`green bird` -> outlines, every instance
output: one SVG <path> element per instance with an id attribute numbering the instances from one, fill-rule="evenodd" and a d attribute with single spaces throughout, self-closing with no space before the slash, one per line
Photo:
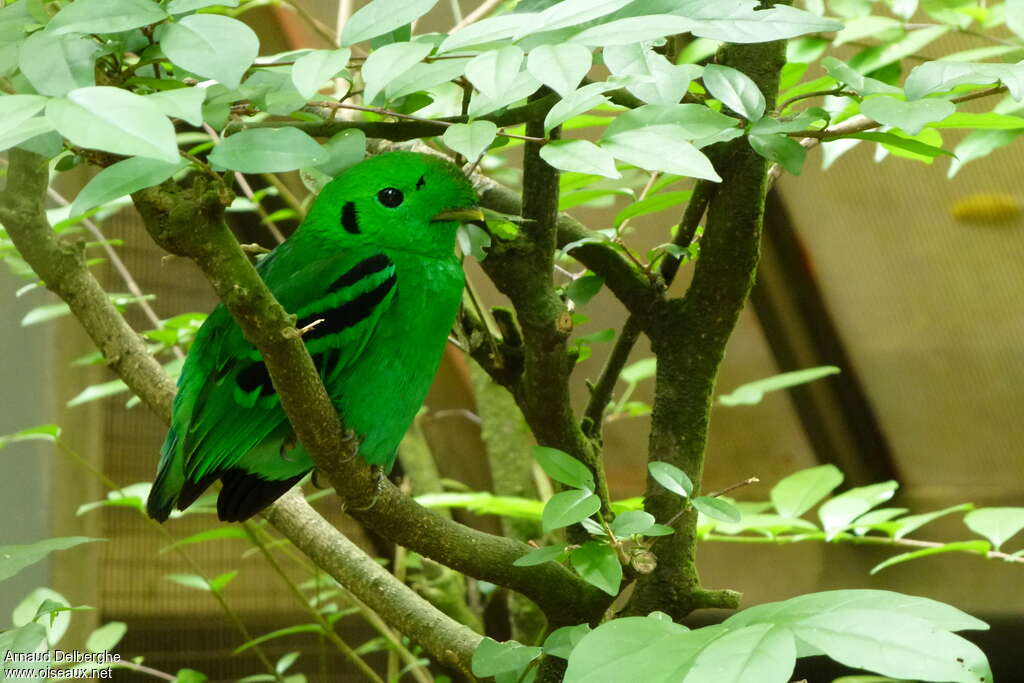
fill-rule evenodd
<path id="1" fill-rule="evenodd" d="M 483 219 L 473 187 L 455 165 L 435 157 L 408 152 L 393 152 L 370 158 L 350 168 L 323 188 L 298 231 L 259 262 L 256 270 L 283 307 L 293 315 L 330 398 L 359 440 L 358 453 L 367 463 L 391 469 L 399 442 L 421 405 L 436 372 L 461 299 L 463 272 L 453 246 L 459 222 Z M 185 510 L 218 478 L 223 484 L 217 503 L 218 517 L 227 522 L 247 519 L 285 493 L 315 467 L 309 453 L 298 443 L 258 350 L 248 341 L 222 304 L 217 306 L 197 333 L 180 375 L 169 429 L 146 507 L 150 517 L 164 522 L 174 508 Z"/>

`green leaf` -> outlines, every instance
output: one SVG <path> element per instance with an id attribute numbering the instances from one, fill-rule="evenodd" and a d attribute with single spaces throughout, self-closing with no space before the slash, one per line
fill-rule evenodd
<path id="1" fill-rule="evenodd" d="M 583 307 L 599 292 L 604 283 L 604 279 L 591 273 L 582 276 L 575 279 L 566 287 L 565 294 L 578 307 Z M 596 339 L 590 338 L 591 341 L 610 341 L 612 338 L 604 339 Z M 614 330 L 611 335 L 614 336 Z M 602 332 L 597 334 L 605 334 Z"/>
<path id="2" fill-rule="evenodd" d="M 900 539 L 934 520 L 955 512 L 966 511 L 972 510 L 974 506 L 970 503 L 966 503 L 948 507 L 944 509 L 936 511 L 908 516 L 895 521 L 896 529 L 893 534 L 893 538 Z"/>
<path id="3" fill-rule="evenodd" d="M 553 4 L 539 13 L 530 29 L 520 31 L 519 36 L 538 30 L 551 31 L 578 25 L 596 20 L 613 13 L 629 4 L 633 0 L 564 0 Z"/>
<path id="4" fill-rule="evenodd" d="M 600 93 L 614 89 L 615 85 L 604 82 L 599 82 L 585 85 L 556 103 L 546 114 L 544 122 L 544 128 L 545 134 L 555 127 L 572 118 L 588 111 L 609 100 Z"/>
<path id="5" fill-rule="evenodd" d="M 150 0 L 77 0 L 65 6 L 46 25 L 46 31 L 52 35 L 61 35 L 71 33 L 117 33 L 163 21 L 169 16 L 160 6 Z"/>
<path id="6" fill-rule="evenodd" d="M 38 95 L 9 95 L 0 97 L 0 118 L 6 128 L 13 129 L 17 127 L 34 116 L 45 108 L 48 98 Z"/>
<path id="7" fill-rule="evenodd" d="M 497 134 L 497 127 L 493 122 L 480 120 L 465 124 L 455 124 L 448 127 L 442 137 L 443 142 L 451 149 L 463 155 L 467 160 L 474 161 L 487 149 L 494 140 Z"/>
<path id="8" fill-rule="evenodd" d="M 818 527 L 812 523 L 802 519 L 769 514 L 743 513 L 742 518 L 737 523 L 723 522 L 716 523 L 714 527 L 715 532 L 732 535 L 744 532 L 751 531 L 770 536 L 774 536 L 784 533 L 812 533 L 819 532 Z"/>
<path id="9" fill-rule="evenodd" d="M 671 191 L 652 195 L 627 206 L 616 215 L 614 223 L 616 228 L 620 227 L 624 222 L 635 217 L 654 213 L 683 204 L 689 200 L 692 194 L 690 190 L 683 191 Z"/>
<path id="10" fill-rule="evenodd" d="M 183 120 L 197 127 L 202 125 L 202 106 L 207 92 L 204 88 L 192 87 L 187 87 L 162 91 L 146 95 L 145 98 L 156 105 L 167 116 Z"/>
<path id="11" fill-rule="evenodd" d="M 821 366 L 802 370 L 783 373 L 742 385 L 729 394 L 719 396 L 718 402 L 724 406 L 754 405 L 760 402 L 766 393 L 804 384 L 827 376 L 839 373 L 840 369 L 834 366 Z"/>
<path id="12" fill-rule="evenodd" d="M 694 22 L 687 18 L 665 14 L 622 18 L 588 28 L 569 38 L 569 42 L 592 47 L 605 46 L 616 46 L 655 40 L 671 35 L 690 31 L 694 26 Z"/>
<path id="13" fill-rule="evenodd" d="M 843 481 L 843 473 L 832 463 L 802 470 L 788 476 L 778 482 L 771 490 L 770 497 L 775 510 L 784 517 L 798 518 L 823 499 Z"/>
<path id="14" fill-rule="evenodd" d="M 670 463 L 656 461 L 648 463 L 648 470 L 652 478 L 668 490 L 684 498 L 688 497 L 692 494 L 693 486 L 692 482 L 685 472 Z"/>
<path id="15" fill-rule="evenodd" d="M 736 129 L 740 122 L 735 118 L 717 112 L 704 105 L 692 104 L 673 104 L 669 105 L 646 105 L 622 113 L 613 120 L 604 132 L 603 137 L 610 137 L 626 131 L 644 128 L 656 128 L 661 126 L 682 131 L 686 139 L 691 141 L 710 137 L 730 129 Z"/>
<path id="16" fill-rule="evenodd" d="M 1003 543 L 1024 529 L 1024 507 L 992 507 L 973 510 L 964 517 L 965 524 L 974 532 L 988 539 L 997 551 Z"/>
<path id="17" fill-rule="evenodd" d="M 508 85 L 507 89 L 499 93 L 497 98 L 493 99 L 479 92 L 473 93 L 468 112 L 469 117 L 478 117 L 502 109 L 527 98 L 541 87 L 541 83 L 534 78 L 529 72 L 523 71 L 516 74 L 514 80 Z"/>
<path id="18" fill-rule="evenodd" d="M 518 672 L 543 653 L 542 648 L 525 646 L 515 641 L 500 642 L 488 637 L 484 637 L 474 651 L 471 663 L 471 669 L 473 674 L 478 677 L 488 677 L 507 672 Z"/>
<path id="19" fill-rule="evenodd" d="M 347 169 L 363 160 L 366 154 L 366 136 L 364 132 L 358 129 L 346 129 L 335 134 L 322 146 L 329 159 L 315 168 L 332 178 L 336 177 Z"/>
<path id="20" fill-rule="evenodd" d="M 573 567 L 580 576 L 584 580 L 612 596 L 617 595 L 621 584 L 623 573 L 616 551 L 607 544 L 596 541 L 588 541 L 570 552 L 570 560 Z"/>
<path id="21" fill-rule="evenodd" d="M 951 161 L 947 177 L 951 178 L 955 176 L 964 165 L 972 161 L 987 157 L 995 150 L 1009 144 L 1022 134 L 1024 130 L 975 130 L 970 133 L 957 145 L 952 154 L 955 158 Z"/>
<path id="22" fill-rule="evenodd" d="M 880 504 L 891 499 L 899 485 L 894 480 L 880 483 L 852 489 L 829 500 L 820 507 L 818 513 L 828 540 L 851 525 L 857 517 Z"/>
<path id="23" fill-rule="evenodd" d="M 64 537 L 47 539 L 30 544 L 18 545 L 6 545 L 0 546 L 0 581 L 3 581 L 15 575 L 25 568 L 42 560 L 51 552 L 70 548 L 82 544 L 105 540 L 101 539 L 75 536 L 77 537 Z"/>
<path id="24" fill-rule="evenodd" d="M 459 224 L 456 235 L 456 243 L 462 253 L 467 256 L 471 256 L 478 261 L 483 261 L 486 257 L 486 251 L 491 245 L 491 237 L 487 232 L 478 226 L 470 223 Z"/>
<path id="25" fill-rule="evenodd" d="M 202 13 L 187 16 L 174 23 L 160 26 L 156 34 L 163 52 L 174 64 L 202 76 L 216 80 L 230 89 L 238 88 L 244 74 L 252 64 L 259 51 L 259 40 L 254 31 L 241 21 L 226 16 Z"/>
<path id="26" fill-rule="evenodd" d="M 232 538 L 243 539 L 250 538 L 243 528 L 236 526 L 223 526 L 197 533 L 182 539 L 177 540 L 159 550 L 159 554 L 188 545 L 216 540 L 220 540 Z"/>
<path id="27" fill-rule="evenodd" d="M 928 127 L 940 129 L 955 128 L 991 130 L 1019 130 L 1024 129 L 1024 117 L 990 112 L 982 113 L 958 112 L 941 121 L 931 123 Z"/>
<path id="28" fill-rule="evenodd" d="M 723 633 L 724 629 L 717 626 L 691 631 L 668 620 L 648 616 L 644 617 L 624 617 L 605 622 L 583 637 L 571 652 L 564 679 L 565 683 L 607 683 L 611 681 L 642 681 L 646 683 L 669 683 L 682 681 L 697 655 L 709 642 Z"/>
<path id="29" fill-rule="evenodd" d="M 208 681 L 208 677 L 200 672 L 192 669 L 185 668 L 177 671 L 174 679 L 174 683 L 205 683 Z"/>
<path id="30" fill-rule="evenodd" d="M 345 68 L 351 55 L 351 50 L 347 49 L 337 50 L 315 50 L 304 55 L 296 60 L 291 70 L 291 79 L 296 89 L 305 99 L 309 99 L 328 81 L 333 78 Z"/>
<path id="31" fill-rule="evenodd" d="M 788 630 L 774 628 L 771 624 L 759 624 L 727 632 L 712 642 L 699 653 L 686 676 L 686 680 L 695 683 L 789 683 L 795 665 L 796 648 L 793 636 Z"/>
<path id="32" fill-rule="evenodd" d="M 209 580 L 209 588 L 211 591 L 218 592 L 222 591 L 239 573 L 237 570 L 227 572 L 223 573 Z"/>
<path id="33" fill-rule="evenodd" d="M 399 28 L 416 20 L 431 10 L 438 0 L 373 0 L 353 14 L 345 23 L 340 40 L 342 47 L 347 47 L 359 42 L 371 39 Z"/>
<path id="34" fill-rule="evenodd" d="M 833 57 L 829 56 L 822 59 L 821 64 L 825 68 L 827 73 L 837 81 L 843 83 L 850 89 L 862 95 L 887 94 L 897 94 L 902 92 L 900 88 L 888 84 L 876 79 L 865 76 L 845 63 Z"/>
<path id="35" fill-rule="evenodd" d="M 510 38 L 533 23 L 535 15 L 524 13 L 512 13 L 490 17 L 461 29 L 444 40 L 437 50 L 439 54 L 474 46 L 494 43 Z"/>
<path id="36" fill-rule="evenodd" d="M 542 44 L 530 51 L 527 60 L 527 69 L 536 79 L 556 92 L 563 98 L 568 97 L 576 88 L 589 71 L 592 64 L 591 50 L 584 46 L 570 43 L 560 43 L 555 45 Z"/>
<path id="37" fill-rule="evenodd" d="M 69 601 L 60 594 L 48 588 L 41 587 L 33 590 L 19 603 L 15 607 L 12 613 L 12 622 L 15 627 L 20 627 L 43 620 L 45 639 L 51 648 L 58 643 L 66 632 L 70 622 L 70 609 L 64 610 L 54 609 L 54 605 L 71 607 Z"/>
<path id="38" fill-rule="evenodd" d="M 118 379 L 102 383 L 88 386 L 67 402 L 66 407 L 73 407 L 128 391 L 127 385 L 122 380 Z"/>
<path id="39" fill-rule="evenodd" d="M 211 582 L 199 575 L 195 574 L 174 574 L 164 575 L 166 579 L 183 586 L 204 591 L 212 591 Z"/>
<path id="40" fill-rule="evenodd" d="M 373 51 L 362 65 L 361 72 L 364 83 L 364 101 L 371 104 L 379 93 L 384 91 L 389 83 L 418 64 L 430 53 L 432 48 L 430 44 L 425 42 L 402 42 L 390 44 Z"/>
<path id="41" fill-rule="evenodd" d="M 635 384 L 655 376 L 656 370 L 656 358 L 652 357 L 639 360 L 625 367 L 620 374 L 620 379 L 630 384 Z"/>
<path id="42" fill-rule="evenodd" d="M 556 529 L 577 523 L 595 513 L 600 509 L 600 498 L 587 490 L 576 489 L 558 493 L 551 497 L 545 505 L 542 518 L 543 533 L 548 533 Z"/>
<path id="43" fill-rule="evenodd" d="M 28 141 L 37 136 L 50 132 L 54 130 L 52 124 L 45 117 L 35 117 L 29 119 L 16 127 L 6 128 L 0 129 L 0 151 L 5 150 Z"/>
<path id="44" fill-rule="evenodd" d="M 723 624 L 729 628 L 757 623 L 771 623 L 781 627 L 791 628 L 799 625 L 810 619 L 827 614 L 835 615 L 835 621 L 842 621 L 844 613 L 848 611 L 860 612 L 864 611 L 891 612 L 912 616 L 932 623 L 935 627 L 949 631 L 978 629 L 983 630 L 988 628 L 987 624 L 956 608 L 934 600 L 881 590 L 837 590 L 806 594 L 782 601 L 762 604 L 742 611 L 729 617 Z"/>
<path id="45" fill-rule="evenodd" d="M 985 655 L 976 646 L 959 636 L 936 628 L 935 624 L 918 617 L 887 610 L 844 610 L 810 617 L 793 628 L 794 635 L 838 662 L 857 669 L 864 669 L 892 677 L 970 683 L 986 683 L 993 680 Z"/>
<path id="46" fill-rule="evenodd" d="M 326 163 L 329 159 L 328 153 L 307 134 L 293 127 L 259 128 L 247 129 L 223 139 L 209 154 L 209 160 L 221 167 L 245 173 L 283 172 Z"/>
<path id="47" fill-rule="evenodd" d="M 592 492 L 595 487 L 595 481 L 591 472 L 583 463 L 564 452 L 557 449 L 541 446 L 535 446 L 533 455 L 543 470 L 554 480 L 571 487 Z"/>
<path id="48" fill-rule="evenodd" d="M 495 100 L 512 87 L 518 77 L 524 56 L 523 50 L 516 45 L 508 45 L 499 49 L 483 52 L 472 59 L 466 64 L 465 73 L 467 79 L 485 96 Z"/>
<path id="49" fill-rule="evenodd" d="M 77 88 L 95 85 L 95 58 L 100 46 L 91 39 L 75 35 L 56 36 L 44 31 L 38 31 L 29 36 L 21 45 L 18 52 L 19 68 L 35 90 L 42 95 L 61 96 Z"/>
<path id="50" fill-rule="evenodd" d="M 630 510 L 617 515 L 610 525 L 611 531 L 617 536 L 621 537 L 630 536 L 636 534 L 643 534 L 655 525 L 655 517 L 647 512 L 639 510 Z"/>
<path id="51" fill-rule="evenodd" d="M 78 88 L 68 93 L 66 98 L 54 98 L 46 106 L 46 116 L 55 129 L 73 143 L 80 146 L 124 155 L 149 157 L 174 164 L 179 160 L 174 128 L 169 119 L 162 113 L 157 105 L 146 98 L 121 89 L 107 86 Z"/>
<path id="52" fill-rule="evenodd" d="M 617 170 L 615 166 L 615 160 L 612 154 L 587 140 L 577 139 L 569 140 L 555 140 L 545 145 L 540 148 L 540 156 L 550 165 L 561 170 L 598 175 L 614 179 L 621 178 L 621 174 Z"/>
<path id="53" fill-rule="evenodd" d="M 253 647 L 273 639 L 286 636 L 304 633 L 322 633 L 322 629 L 318 624 L 310 623 L 281 628 L 250 640 L 235 649 L 231 654 L 235 656 Z"/>
<path id="54" fill-rule="evenodd" d="M 386 86 L 386 97 L 391 100 L 412 93 L 421 92 L 450 81 L 461 76 L 466 66 L 466 60 L 460 59 L 446 59 L 428 63 L 418 63 L 404 73 L 391 79 Z"/>
<path id="55" fill-rule="evenodd" d="M 417 503 L 429 508 L 465 508 L 477 514 L 495 514 L 513 518 L 528 519 L 537 521 L 541 519 L 544 507 L 542 503 L 536 500 L 509 496 L 496 496 L 487 492 L 462 493 L 446 492 L 447 493 L 424 494 L 416 497 Z"/>
<path id="56" fill-rule="evenodd" d="M 772 135 L 752 135 L 748 137 L 751 147 L 761 156 L 771 161 L 778 163 L 790 174 L 796 176 L 800 175 L 806 156 L 806 149 L 800 143 L 784 134 L 780 133 Z"/>
<path id="57" fill-rule="evenodd" d="M 188 160 L 180 160 L 176 163 L 168 163 L 161 160 L 144 157 L 132 157 L 118 162 L 103 169 L 86 184 L 74 200 L 70 215 L 75 216 L 80 215 L 92 208 L 130 194 L 138 190 L 159 184 L 180 170 L 188 166 Z"/>
<path id="58" fill-rule="evenodd" d="M 870 574 L 875 574 L 888 567 L 924 557 L 952 552 L 966 552 L 983 554 L 988 552 L 992 546 L 986 541 L 977 540 L 969 541 L 946 543 L 938 547 L 934 547 L 903 553 L 892 557 L 878 564 L 870 570 Z"/>
<path id="59" fill-rule="evenodd" d="M 239 7 L 239 0 L 170 0 L 165 9 L 171 14 L 181 14 L 213 6 L 232 7 L 230 8 Z"/>
<path id="60" fill-rule="evenodd" d="M 883 46 L 877 46 L 864 51 L 858 57 L 851 61 L 851 66 L 861 73 L 870 73 L 919 52 L 925 47 L 950 31 L 950 26 L 929 26 L 925 28 L 908 31 L 905 38 Z"/>
<path id="61" fill-rule="evenodd" d="M 757 121 L 764 114 L 766 103 L 764 96 L 751 78 L 742 72 L 730 67 L 713 64 L 704 67 L 703 82 L 710 94 L 732 110 L 751 121 Z"/>
<path id="62" fill-rule="evenodd" d="M 591 630 L 589 624 L 577 624 L 579 625 L 561 627 L 551 632 L 544 641 L 542 648 L 545 654 L 565 659 L 569 658 L 573 649 Z"/>
<path id="63" fill-rule="evenodd" d="M 739 510 L 732 504 L 720 498 L 707 496 L 700 496 L 690 499 L 695 509 L 696 509 L 707 517 L 729 523 L 735 523 L 740 521 L 742 516 Z"/>
<path id="64" fill-rule="evenodd" d="M 942 148 L 927 144 L 915 139 L 903 137 L 890 132 L 869 131 L 843 136 L 847 138 L 870 140 L 886 146 L 905 150 L 914 154 L 932 158 L 942 155 L 954 156 L 954 154 Z"/>
<path id="65" fill-rule="evenodd" d="M 558 561 L 564 556 L 566 546 L 564 544 L 555 546 L 545 546 L 534 549 L 516 559 L 513 563 L 514 566 L 531 566 L 543 564 L 552 561 Z"/>
<path id="66" fill-rule="evenodd" d="M 92 652 L 105 652 L 114 648 L 123 637 L 127 630 L 127 626 L 124 622 L 116 621 L 112 621 L 94 630 L 88 637 L 86 643 L 86 649 Z"/>
<path id="67" fill-rule="evenodd" d="M 769 9 L 752 8 L 751 3 L 724 2 L 720 3 L 709 3 L 691 2 L 683 5 L 677 12 L 693 17 L 692 34 L 699 37 L 733 43 L 755 43 L 786 39 L 813 33 L 840 31 L 844 25 L 832 19 L 827 19 L 806 11 L 783 5 L 777 5 Z"/>
<path id="68" fill-rule="evenodd" d="M 904 101 L 886 96 L 879 96 L 866 99 L 861 104 L 861 113 L 868 117 L 886 125 L 897 127 L 912 135 L 916 135 L 929 123 L 941 121 L 955 112 L 955 104 L 947 100 L 931 99 Z"/>
<path id="69" fill-rule="evenodd" d="M 59 439 L 61 431 L 57 425 L 51 424 L 48 424 L 24 429 L 11 434 L 0 436 L 0 450 L 10 444 L 19 442 L 39 440 L 53 443 Z"/>
<path id="70" fill-rule="evenodd" d="M 721 178 L 715 171 L 709 159 L 688 140 L 689 136 L 684 126 L 658 125 L 621 132 L 604 138 L 601 146 L 612 153 L 618 159 L 650 171 L 661 171 L 674 174 L 720 182 Z"/>
<path id="71" fill-rule="evenodd" d="M 625 78 L 625 83 L 627 90 L 645 102 L 668 105 L 676 105 L 685 94 L 691 82 L 702 74 L 703 67 L 691 64 L 675 65 L 668 61 L 664 56 L 654 52 L 650 45 L 645 43 L 634 43 L 625 45 L 607 46 L 602 52 L 605 64 L 614 76 Z"/>

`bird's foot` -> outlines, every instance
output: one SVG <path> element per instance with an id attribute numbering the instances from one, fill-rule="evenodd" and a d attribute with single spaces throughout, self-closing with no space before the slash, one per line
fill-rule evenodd
<path id="1" fill-rule="evenodd" d="M 376 503 L 380 497 L 383 491 L 383 482 L 385 479 L 383 466 L 377 465 L 370 465 L 371 473 L 374 479 L 374 493 L 370 503 L 363 507 L 355 508 L 351 508 L 352 510 L 363 511 L 371 509 Z"/>
<path id="2" fill-rule="evenodd" d="M 341 462 L 349 462 L 355 458 L 358 453 L 358 448 L 361 442 L 361 439 L 355 431 L 351 429 L 346 429 L 343 435 L 343 443 L 346 450 L 352 453 L 349 457 L 341 459 Z"/>

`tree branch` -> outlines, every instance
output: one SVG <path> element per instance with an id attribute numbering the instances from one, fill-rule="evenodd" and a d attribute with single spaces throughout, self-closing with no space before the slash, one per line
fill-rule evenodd
<path id="1" fill-rule="evenodd" d="M 572 409 L 568 381 L 577 360 L 568 351 L 568 339 L 572 331 L 572 318 L 553 284 L 554 259 L 558 241 L 558 172 L 540 157 L 540 145 L 528 141 L 524 147 L 524 174 L 521 211 L 524 220 L 519 240 L 492 248 L 481 265 L 500 291 L 512 300 L 524 340 L 524 368 L 522 376 L 512 388 L 515 397 L 539 443 L 562 450 L 586 465 L 593 472 L 604 514 L 610 515 L 608 491 L 599 449 L 582 433 Z M 538 137 L 543 135 L 542 115 L 527 123 L 527 136 Z M 559 134 L 556 128 L 550 134 L 553 139 Z"/>
<path id="2" fill-rule="evenodd" d="M 43 201 L 48 180 L 46 160 L 27 152 L 12 149 L 6 190 L 0 195 L 0 218 L 22 256 L 45 281 L 49 288 L 63 298 L 121 378 L 164 422 L 169 424 L 175 385 L 148 352 L 140 337 L 129 327 L 85 265 L 79 249 L 59 243 L 46 220 Z M 549 564 L 541 573 L 511 566 L 513 560 L 530 550 L 528 546 L 471 530 L 451 522 L 438 524 L 439 517 L 427 511 L 389 486 L 381 492 L 381 501 L 367 512 L 370 518 L 383 517 L 397 507 L 403 516 L 391 523 L 399 527 L 409 523 L 409 516 L 427 518 L 406 536 L 416 537 L 408 544 L 426 556 L 444 555 L 444 550 L 427 551 L 423 546 L 463 547 L 454 564 L 478 566 L 472 558 L 480 548 L 485 549 L 483 565 L 497 563 L 498 577 L 486 570 L 481 577 L 522 591 L 552 610 L 568 609 L 580 620 L 587 620 L 604 602 L 601 594 L 559 565 Z M 317 527 L 325 536 L 302 538 L 303 550 L 346 543 L 340 539 L 340 532 L 326 524 Z M 372 588 L 366 591 L 351 587 L 356 596 L 382 614 L 389 613 L 380 582 L 372 582 Z M 301 529 L 301 521 L 289 518 L 295 506 L 271 512 L 280 531 L 290 537 L 286 529 Z M 416 625 L 409 618 L 421 618 L 430 623 L 423 630 L 437 629 L 438 610 L 411 612 L 401 625 L 404 630 Z M 207 235 L 216 244 L 222 241 L 209 223 L 195 226 L 197 235 Z M 223 262 L 231 262 L 240 251 L 236 242 Z M 178 208 L 188 215 L 180 218 L 186 222 L 196 218 L 187 205 Z M 394 584 L 388 591 L 411 590 L 388 575 Z M 444 662 L 450 658 L 446 651 L 430 653 Z M 242 309 L 251 313 L 254 304 L 242 304 Z M 367 491 L 372 495 L 371 479 L 367 476 Z M 354 461 L 354 469 L 368 469 Z M 243 292 L 244 287 L 228 287 Z"/>
<path id="3" fill-rule="evenodd" d="M 579 621 L 586 621 L 604 602 L 601 593 L 560 565 L 551 563 L 532 567 L 514 567 L 513 561 L 531 549 L 522 543 L 470 529 L 427 510 L 374 474 L 366 463 L 355 455 L 356 440 L 347 437 L 338 414 L 326 393 L 290 315 L 277 303 L 224 223 L 223 208 L 214 189 L 205 187 L 201 176 L 189 190 L 168 181 L 158 187 L 144 189 L 133 196 L 151 235 L 164 249 L 194 259 L 249 340 L 260 350 L 282 404 L 298 437 L 337 492 L 351 515 L 385 537 L 461 572 L 522 592 L 550 612 L 566 611 Z"/>
<path id="4" fill-rule="evenodd" d="M 290 127 L 297 128 L 314 137 L 330 137 L 340 131 L 350 129 L 358 129 L 363 131 L 367 137 L 376 138 L 398 142 L 441 135 L 449 125 L 457 123 L 466 123 L 469 119 L 465 116 L 439 118 L 435 121 L 427 120 L 390 122 L 327 120 L 316 122 L 296 122 L 292 120 L 263 121 L 259 122 L 232 122 L 226 128 L 224 134 L 228 136 L 245 129 Z M 500 113 L 483 116 L 473 119 L 491 121 L 500 128 L 518 125 L 536 118 L 539 112 L 546 112 L 558 99 L 558 95 L 550 94 L 522 106 L 508 109 Z M 538 138 L 545 137 L 542 129 Z"/>
<path id="5" fill-rule="evenodd" d="M 658 359 L 649 449 L 649 460 L 669 462 L 685 471 L 700 491 L 713 391 L 723 352 L 752 286 L 759 257 L 762 216 L 767 183 L 767 162 L 753 151 L 744 137 L 709 150 L 723 181 L 710 198 L 700 258 L 696 262 L 693 279 L 685 298 L 667 301 L 647 331 Z M 640 577 L 628 610 L 635 615 L 661 608 L 677 619 L 701 607 L 736 607 L 739 595 L 731 591 L 708 591 L 701 587 L 695 563 L 697 512 L 691 507 L 673 524 L 677 532 L 660 540 L 656 571 Z M 766 96 L 768 109 L 772 107 L 784 58 L 784 41 L 770 43 L 722 46 L 717 62 L 745 71 Z M 675 518 L 682 507 L 682 501 L 648 477 L 644 508 L 662 522 Z"/>

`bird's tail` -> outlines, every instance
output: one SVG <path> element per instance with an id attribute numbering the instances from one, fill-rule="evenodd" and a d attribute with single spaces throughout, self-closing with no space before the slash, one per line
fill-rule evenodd
<path id="1" fill-rule="evenodd" d="M 173 428 L 169 431 L 163 446 L 156 476 L 148 497 L 146 507 L 148 515 L 155 520 L 162 522 L 167 520 L 174 506 L 178 499 L 185 480 L 182 459 L 178 452 L 176 434 Z"/>

